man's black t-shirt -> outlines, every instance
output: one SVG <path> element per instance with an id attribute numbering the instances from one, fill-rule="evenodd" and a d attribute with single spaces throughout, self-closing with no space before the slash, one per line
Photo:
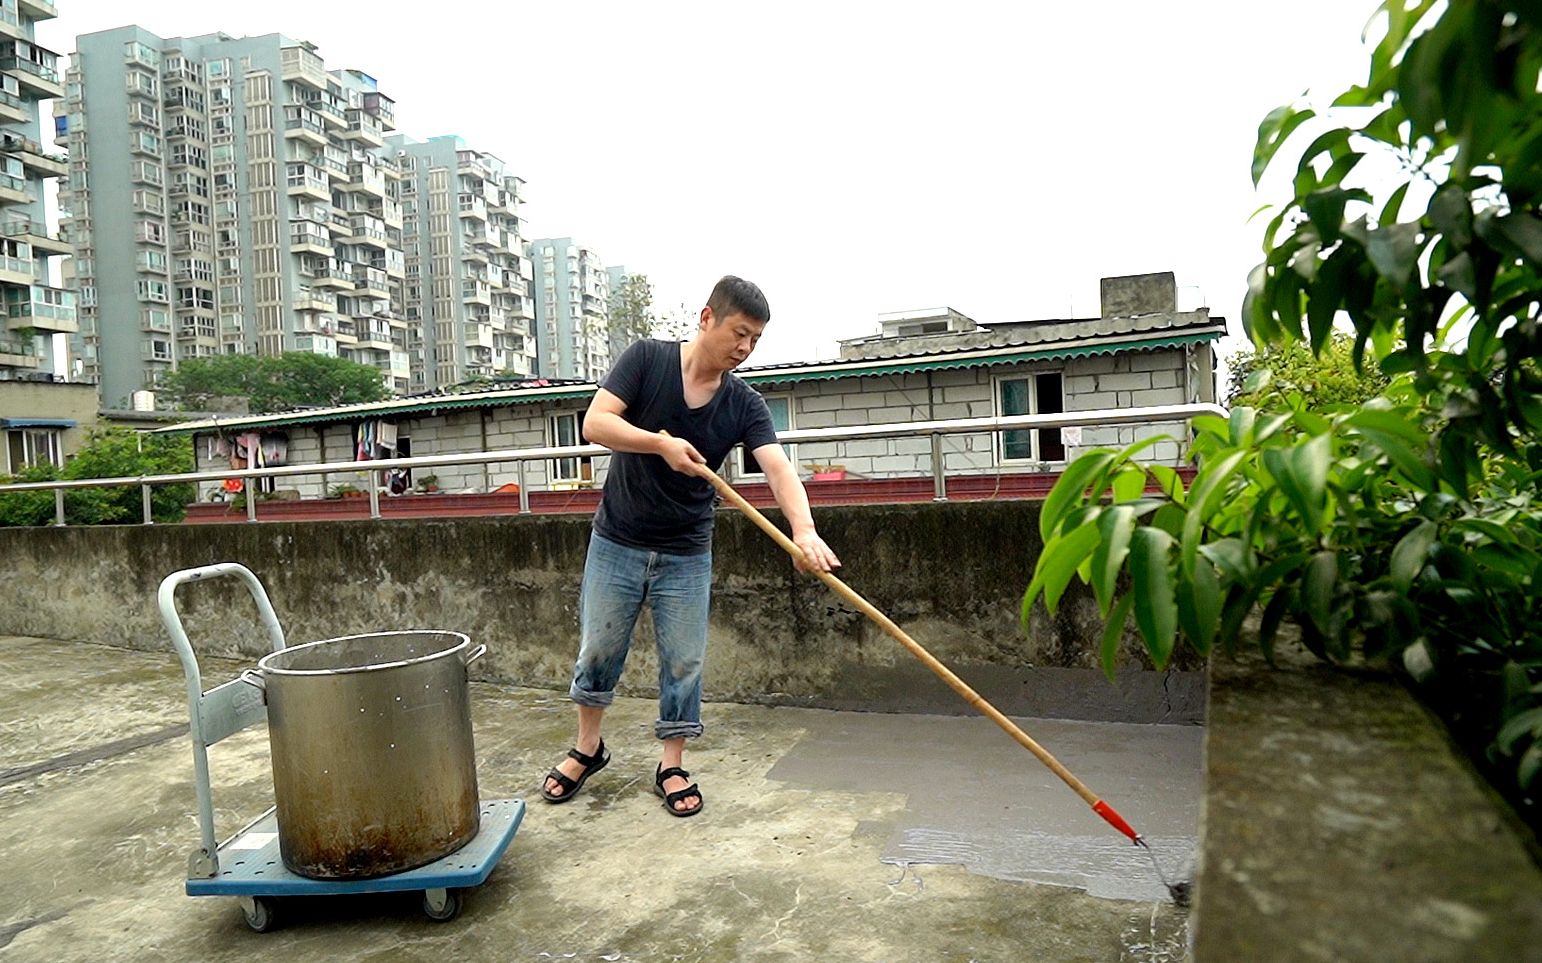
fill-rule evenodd
<path id="1" fill-rule="evenodd" d="M 624 420 L 649 432 L 665 431 L 692 444 L 705 458 L 708 466 L 716 470 L 733 447 L 743 441 L 748 451 L 777 441 L 766 401 L 737 376 L 727 373 L 711 401 L 699 408 L 688 408 L 684 399 L 680 343 L 645 339 L 627 348 L 600 385 L 625 402 Z M 702 554 L 711 548 L 713 489 L 708 481 L 676 472 L 659 455 L 618 452 L 611 456 L 608 474 L 593 525 L 597 535 L 630 547 L 678 554 Z"/>

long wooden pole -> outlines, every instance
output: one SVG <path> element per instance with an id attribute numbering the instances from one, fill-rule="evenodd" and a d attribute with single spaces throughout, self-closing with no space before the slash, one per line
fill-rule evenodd
<path id="1" fill-rule="evenodd" d="M 880 610 L 832 573 L 809 569 L 838 594 L 860 610 L 907 649 L 973 707 L 994 722 L 1018 743 L 1029 751 L 1074 791 L 1107 822 L 1138 845 L 1144 845 L 1143 839 L 1113 808 L 1103 801 L 1051 754 L 904 631 Z M 792 540 L 716 473 L 703 468 L 703 474 L 723 498 L 733 504 L 776 541 L 779 546 L 800 563 L 805 561 L 804 553 Z"/>

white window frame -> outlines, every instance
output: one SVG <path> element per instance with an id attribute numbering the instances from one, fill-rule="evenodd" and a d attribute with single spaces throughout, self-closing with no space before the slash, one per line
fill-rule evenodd
<path id="1" fill-rule="evenodd" d="M 573 487 L 578 487 L 593 483 L 592 457 L 552 459 L 549 463 L 550 483 Z M 548 417 L 548 437 L 551 448 L 582 444 L 581 423 L 582 411 L 576 409 L 555 413 Z M 562 423 L 571 421 L 571 441 L 565 444 L 562 440 Z"/>
<path id="2" fill-rule="evenodd" d="M 766 392 L 762 396 L 769 406 L 775 400 L 785 401 L 787 408 L 787 427 L 779 430 L 791 431 L 796 429 L 796 406 L 792 392 Z M 761 471 L 751 471 L 748 467 L 750 454 L 743 444 L 736 447 L 735 455 L 736 461 L 735 467 L 737 477 L 749 480 L 764 480 L 765 474 Z M 796 466 L 796 443 L 787 443 L 782 445 L 790 463 Z"/>
<path id="3" fill-rule="evenodd" d="M 1008 382 L 1025 381 L 1029 382 L 1029 411 L 1012 414 L 1036 414 L 1040 412 L 1039 377 L 1053 375 L 1060 377 L 1061 391 L 1061 406 L 1064 411 L 1066 402 L 1065 381 L 1066 376 L 1064 368 L 1021 371 L 1010 374 L 998 374 L 992 376 L 992 399 L 993 409 L 998 417 L 1008 416 L 1004 406 L 1003 385 Z M 1066 463 L 1065 458 L 1047 462 L 1042 456 L 1040 446 L 1042 429 L 1014 429 L 1021 431 L 1029 431 L 1031 440 L 1031 454 L 1029 458 L 1008 457 L 1006 450 L 1006 431 L 994 432 L 994 447 L 996 463 L 1001 466 L 1046 465 L 1062 465 Z"/>
<path id="4" fill-rule="evenodd" d="M 5 430 L 4 453 L 6 465 L 6 474 L 13 475 L 26 468 L 43 463 L 43 459 L 57 468 L 63 466 L 62 449 L 62 430 L 57 428 L 24 426 Z M 19 465 L 13 464 L 11 456 L 13 435 L 20 435 L 23 463 Z M 45 450 L 40 453 L 38 447 L 40 439 Z"/>

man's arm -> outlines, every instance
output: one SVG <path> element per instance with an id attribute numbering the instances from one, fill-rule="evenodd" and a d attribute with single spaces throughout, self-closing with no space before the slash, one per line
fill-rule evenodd
<path id="1" fill-rule="evenodd" d="M 659 433 L 650 432 L 634 426 L 622 417 L 627 405 L 620 397 L 601 387 L 596 393 L 585 415 L 582 432 L 586 441 L 606 447 L 614 451 L 661 455 L 673 470 L 687 474 L 701 474 L 706 459 L 687 441 Z"/>
<path id="2" fill-rule="evenodd" d="M 806 492 L 793 466 L 787 459 L 781 445 L 772 443 L 754 449 L 752 454 L 764 473 L 779 508 L 788 519 L 792 529 L 792 539 L 804 553 L 809 565 L 798 564 L 798 568 L 803 571 L 814 570 L 828 572 L 842 563 L 816 532 Z"/>

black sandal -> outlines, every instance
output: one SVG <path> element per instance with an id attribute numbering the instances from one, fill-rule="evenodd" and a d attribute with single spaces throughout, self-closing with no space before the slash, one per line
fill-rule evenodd
<path id="1" fill-rule="evenodd" d="M 569 750 L 567 755 L 585 767 L 576 780 L 568 776 L 555 767 L 551 769 L 546 778 L 555 780 L 564 792 L 555 795 L 547 788 L 545 778 L 541 784 L 540 791 L 543 798 L 550 803 L 563 803 L 573 798 L 591 775 L 604 768 L 610 762 L 610 754 L 606 751 L 602 738 L 594 755 L 587 755 L 574 748 Z"/>
<path id="2" fill-rule="evenodd" d="M 655 794 L 664 799 L 665 808 L 672 816 L 681 817 L 693 816 L 701 812 L 704 807 L 704 798 L 697 785 L 693 782 L 684 789 L 666 794 L 663 788 L 664 780 L 675 777 L 689 780 L 689 772 L 677 767 L 666 769 L 656 770 Z M 699 802 L 693 809 L 677 810 L 674 804 L 694 796 Z"/>

